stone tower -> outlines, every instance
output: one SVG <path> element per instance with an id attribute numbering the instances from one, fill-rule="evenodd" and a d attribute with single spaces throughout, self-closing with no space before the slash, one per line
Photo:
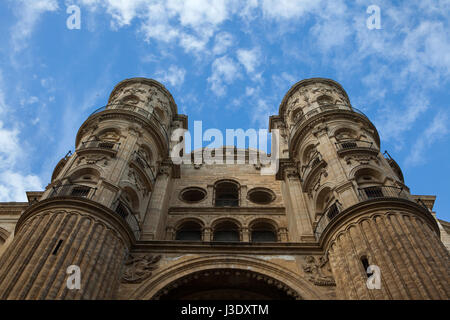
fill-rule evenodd
<path id="1" fill-rule="evenodd" d="M 37 202 L 22 213 L 16 225 L 14 240 L 0 259 L 0 299 L 107 299 L 113 297 L 118 287 L 124 262 L 132 245 L 138 240 L 147 236 L 140 231 L 145 222 L 145 213 L 150 209 L 158 211 L 165 194 L 169 174 L 172 169 L 167 157 L 169 153 L 169 136 L 172 124 L 185 123 L 177 120 L 177 108 L 170 93 L 158 82 L 149 79 L 135 78 L 122 81 L 112 91 L 107 106 L 92 113 L 79 129 L 75 142 L 76 150 L 74 154 L 63 159 L 57 164 L 50 184 Z M 82 273 L 81 290 L 68 290 L 66 284 L 67 275 L 66 268 L 70 265 L 78 265 Z M 156 229 L 161 222 L 158 216 L 152 222 Z M 146 229 L 151 232 L 153 228 Z"/>
<path id="2" fill-rule="evenodd" d="M 279 178 L 284 181 L 286 193 L 292 196 L 295 214 L 290 217 L 289 229 L 297 233 L 291 234 L 299 240 L 313 235 L 323 249 L 325 258 L 329 261 L 336 284 L 336 296 L 341 299 L 449 299 L 448 271 L 449 255 L 439 238 L 439 231 L 435 220 L 423 202 L 412 197 L 404 181 L 401 169 L 389 155 L 383 156 L 380 152 L 380 138 L 374 125 L 363 113 L 352 107 L 345 90 L 333 80 L 317 78 L 304 80 L 294 85 L 285 96 L 280 106 L 279 115 L 271 117 L 271 128 L 279 128 L 285 138 L 279 149 L 284 158 Z M 381 271 L 381 290 L 369 290 L 365 284 L 367 280 L 366 269 L 369 265 L 377 265 Z"/>
<path id="3" fill-rule="evenodd" d="M 107 105 L 91 114 L 81 126 L 76 136 L 75 151 L 59 161 L 45 191 L 27 191 L 28 202 L 0 203 L 0 299 L 278 299 L 449 299 L 449 254 L 443 242 L 450 248 L 449 222 L 437 220 L 432 210 L 436 196 L 411 194 L 405 183 L 401 169 L 388 153 L 380 153 L 380 138 L 374 125 L 364 114 L 353 107 L 344 89 L 335 81 L 321 78 L 302 80 L 292 87 L 281 102 L 278 115 L 270 117 L 269 128 L 279 130 L 279 169 L 276 175 L 263 175 L 264 162 L 224 163 L 194 162 L 175 165 L 168 153 L 179 140 L 169 138 L 176 129 L 187 129 L 187 116 L 177 114 L 177 107 L 170 93 L 157 81 L 139 78 L 121 81 L 112 91 Z M 81 288 L 68 288 L 68 266 L 78 266 L 81 272 Z M 216 153 L 233 159 L 240 153 L 246 156 L 256 153 L 254 149 L 243 150 L 232 147 Z M 381 286 L 369 289 L 367 281 L 379 277 Z M 206 148 L 194 152 L 212 151 Z"/>

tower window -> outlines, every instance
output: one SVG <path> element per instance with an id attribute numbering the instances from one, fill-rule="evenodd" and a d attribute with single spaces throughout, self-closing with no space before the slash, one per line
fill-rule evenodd
<path id="1" fill-rule="evenodd" d="M 57 244 L 53 252 L 51 253 L 54 255 L 56 255 L 58 252 L 61 245 L 63 241 L 64 240 L 60 239 Z"/>

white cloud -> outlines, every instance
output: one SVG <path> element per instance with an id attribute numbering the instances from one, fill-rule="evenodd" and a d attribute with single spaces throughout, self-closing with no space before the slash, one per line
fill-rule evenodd
<path id="1" fill-rule="evenodd" d="M 226 84 L 231 84 L 236 78 L 240 77 L 239 68 L 237 64 L 230 57 L 224 56 L 214 60 L 212 64 L 212 73 L 208 80 L 209 84 L 210 82 L 211 89 L 216 95 L 221 96 L 225 95 L 226 89 Z"/>
<path id="2" fill-rule="evenodd" d="M 245 68 L 247 73 L 250 74 L 254 73 L 257 66 L 260 64 L 261 60 L 261 53 L 259 48 L 254 48 L 250 50 L 241 49 L 237 50 L 237 56 L 238 60 Z"/>
<path id="3" fill-rule="evenodd" d="M 30 174 L 23 174 L 14 168 L 25 159 L 23 147 L 18 138 L 19 132 L 18 128 L 10 129 L 4 128 L 2 123 L 0 120 L 0 201 L 26 201 L 26 190 L 43 190 L 42 185 L 38 176 Z"/>
<path id="4" fill-rule="evenodd" d="M 321 0 L 262 0 L 262 9 L 264 16 L 270 18 L 278 20 L 295 19 L 299 18 L 306 14 L 311 13 L 318 9 L 322 7 Z"/>
<path id="5" fill-rule="evenodd" d="M 183 84 L 186 72 L 185 68 L 180 68 L 174 65 L 173 65 L 168 68 L 168 70 L 160 70 L 156 72 L 157 80 L 163 83 L 168 82 L 166 83 L 170 83 L 173 86 L 178 86 L 182 84 Z"/>
<path id="6" fill-rule="evenodd" d="M 112 28 L 119 28 L 126 25 L 130 25 L 134 19 L 139 19 L 140 23 L 140 30 L 147 41 L 157 40 L 167 44 L 177 40 L 178 44 L 188 52 L 198 52 L 204 49 L 217 28 L 228 18 L 233 7 L 233 3 L 225 0 L 188 0 L 184 1 L 172 0 L 158 0 L 150 1 L 138 0 L 134 1 L 124 0 L 108 0 L 104 1 L 96 0 L 82 0 L 82 4 L 86 5 L 90 10 L 95 10 L 99 7 L 103 7 L 112 18 Z"/>
<path id="7" fill-rule="evenodd" d="M 31 1 L 25 0 L 17 0 L 16 13 L 18 17 L 18 21 L 11 30 L 11 38 L 14 52 L 20 51 L 26 47 L 28 38 L 30 37 L 34 28 L 43 13 L 56 11 L 58 8 L 58 4 L 57 0 L 35 0 Z"/>
<path id="8" fill-rule="evenodd" d="M 441 112 L 436 115 L 431 123 L 427 129 L 421 134 L 419 138 L 416 142 L 411 149 L 411 153 L 407 158 L 407 165 L 415 166 L 422 164 L 426 162 L 426 150 L 434 143 L 439 140 L 444 138 L 449 132 L 448 123 L 449 119 L 448 114 Z"/>
<path id="9" fill-rule="evenodd" d="M 376 121 L 378 129 L 382 138 L 386 140 L 390 140 L 394 139 L 398 142 L 402 142 L 404 133 L 412 128 L 415 121 L 429 109 L 430 105 L 428 99 L 424 96 L 417 93 L 415 94 L 410 94 L 407 100 L 407 106 L 405 109 L 395 108 L 389 105 L 382 109 L 380 109 L 381 114 L 382 114 L 380 119 Z M 401 145 L 397 145 L 397 147 L 401 147 Z"/>
<path id="10" fill-rule="evenodd" d="M 40 179 L 34 175 L 23 175 L 19 173 L 8 170 L 0 173 L 0 202 L 13 201 L 27 201 L 26 191 L 39 191 L 43 189 Z"/>
<path id="11" fill-rule="evenodd" d="M 253 124 L 260 128 L 266 128 L 268 127 L 269 119 L 270 115 L 272 115 L 276 113 L 276 109 L 275 107 L 270 105 L 268 101 L 262 99 L 258 99 L 256 106 L 254 106 L 251 118 L 252 125 Z"/>
<path id="12" fill-rule="evenodd" d="M 231 47 L 233 43 L 233 37 L 230 33 L 226 32 L 220 32 L 222 33 L 218 33 L 215 37 L 215 43 L 212 51 L 214 55 L 221 55 L 225 53 L 229 47 Z"/>

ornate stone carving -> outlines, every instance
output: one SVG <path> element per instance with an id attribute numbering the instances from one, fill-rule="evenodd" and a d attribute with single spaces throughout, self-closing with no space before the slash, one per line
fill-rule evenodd
<path id="1" fill-rule="evenodd" d="M 329 266 L 328 261 L 322 257 L 317 258 L 313 256 L 307 256 L 305 259 L 305 263 L 303 267 L 304 272 L 308 275 L 308 280 L 318 286 L 336 286 L 335 282 L 331 274 L 331 270 Z"/>
<path id="2" fill-rule="evenodd" d="M 97 155 L 91 154 L 93 155 L 88 155 L 79 157 L 77 161 L 77 165 L 84 164 L 98 164 L 104 167 L 108 165 L 109 161 L 109 157 L 104 155 Z"/>
<path id="3" fill-rule="evenodd" d="M 352 163 L 353 161 L 358 162 L 358 163 L 363 165 L 370 164 L 370 162 L 374 162 L 375 164 L 379 165 L 379 161 L 377 157 L 369 155 L 363 154 L 356 154 L 354 155 L 345 157 L 345 162 L 346 160 L 347 165 L 352 165 Z"/>
<path id="4" fill-rule="evenodd" d="M 157 263 L 161 260 L 161 255 L 154 255 L 150 254 L 144 255 L 136 255 L 130 254 L 127 261 L 125 263 L 125 268 L 122 277 L 122 282 L 127 283 L 138 283 L 150 277 L 153 271 L 158 268 Z"/>
<path id="5" fill-rule="evenodd" d="M 105 141 L 109 141 L 118 142 L 120 140 L 120 136 L 116 133 L 113 131 L 108 131 L 98 137 L 100 140 Z"/>

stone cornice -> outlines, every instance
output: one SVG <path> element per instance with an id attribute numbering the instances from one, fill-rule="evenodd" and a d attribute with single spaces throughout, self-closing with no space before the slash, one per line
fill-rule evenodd
<path id="1" fill-rule="evenodd" d="M 232 242 L 194 242 L 161 240 L 151 240 L 147 241 L 139 241 L 132 247 L 132 252 L 137 253 L 141 252 L 146 253 L 150 252 L 155 253 L 178 253 L 182 254 L 195 253 L 213 253 L 234 254 L 238 253 L 242 254 L 259 255 L 294 255 L 323 254 L 323 251 L 317 242 L 293 243 L 272 243 Z"/>
<path id="2" fill-rule="evenodd" d="M 266 207 L 194 207 L 196 206 L 190 207 L 182 206 L 184 207 L 173 207 L 169 208 L 169 214 L 185 214 L 189 213 L 202 214 L 212 214 L 223 215 L 224 213 L 235 214 L 251 214 L 260 213 L 278 215 L 282 214 L 283 216 L 285 213 L 285 207 L 276 207 L 272 206 Z"/>
<path id="3" fill-rule="evenodd" d="M 0 204 L 0 219 L 4 219 L 6 215 L 7 216 L 19 216 L 25 209 L 29 207 L 29 203 L 27 202 L 3 202 L 1 203 Z M 18 218 L 14 218 L 15 220 Z"/>

